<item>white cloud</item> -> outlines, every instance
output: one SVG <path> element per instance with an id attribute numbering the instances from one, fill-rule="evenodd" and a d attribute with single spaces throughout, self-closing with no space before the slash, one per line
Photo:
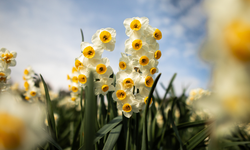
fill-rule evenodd
<path id="1" fill-rule="evenodd" d="M 180 19 L 180 23 L 181 23 L 187 27 L 193 29 L 194 29 L 200 25 L 203 20 L 204 22 L 205 17 L 206 17 L 205 13 L 203 9 L 203 6 L 199 3 L 198 3 L 194 5 L 188 10 L 188 12 L 182 15 Z"/>
<path id="2" fill-rule="evenodd" d="M 165 49 L 162 55 L 161 61 L 166 60 L 166 59 L 171 57 L 171 58 L 175 57 L 179 57 L 180 53 L 176 48 L 172 47 L 171 48 L 167 48 L 166 51 Z"/>

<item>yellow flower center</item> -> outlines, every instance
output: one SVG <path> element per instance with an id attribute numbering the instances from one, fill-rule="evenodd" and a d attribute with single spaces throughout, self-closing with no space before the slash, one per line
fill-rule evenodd
<path id="1" fill-rule="evenodd" d="M 24 86 L 26 89 L 29 88 L 29 85 L 27 81 L 25 83 L 24 81 Z"/>
<path id="2" fill-rule="evenodd" d="M 25 76 L 23 76 L 23 80 L 26 80 Z"/>
<path id="3" fill-rule="evenodd" d="M 157 69 L 154 67 L 150 69 L 150 72 L 152 75 L 156 73 Z"/>
<path id="4" fill-rule="evenodd" d="M 111 32 L 106 31 L 102 31 L 100 34 L 100 36 L 99 36 L 101 41 L 104 43 L 107 43 L 111 41 L 112 37 L 110 33 Z"/>
<path id="5" fill-rule="evenodd" d="M 108 85 L 104 85 L 101 87 L 103 92 L 104 92 L 108 91 L 109 87 Z"/>
<path id="6" fill-rule="evenodd" d="M 104 74 L 107 70 L 106 66 L 103 64 L 98 64 L 96 68 L 96 72 L 99 74 Z"/>
<path id="7" fill-rule="evenodd" d="M 132 108 L 131 105 L 127 103 L 125 104 L 124 104 L 122 108 L 124 110 L 122 111 L 129 112 L 133 109 Z"/>
<path id="8" fill-rule="evenodd" d="M 142 41 L 139 39 L 137 39 L 132 42 L 132 46 L 134 50 L 140 50 L 142 46 Z"/>
<path id="9" fill-rule="evenodd" d="M 235 21 L 234 21 L 226 28 L 224 37 L 225 37 L 226 44 L 227 44 L 232 54 L 239 60 L 243 62 L 249 62 L 250 60 L 250 23 L 245 22 L 241 20 L 237 20 Z"/>
<path id="10" fill-rule="evenodd" d="M 33 96 L 37 95 L 36 94 L 36 92 L 34 91 L 30 91 L 30 95 Z"/>
<path id="11" fill-rule="evenodd" d="M 73 92 L 77 92 L 78 90 L 78 88 L 74 86 L 71 87 L 73 88 L 71 88 Z"/>
<path id="12" fill-rule="evenodd" d="M 25 99 L 28 101 L 30 98 L 27 96 L 25 96 Z"/>
<path id="13" fill-rule="evenodd" d="M 68 74 L 67 76 L 67 80 L 70 80 L 70 76 Z"/>
<path id="14" fill-rule="evenodd" d="M 68 89 L 71 90 L 71 85 L 68 85 Z"/>
<path id="15" fill-rule="evenodd" d="M 154 81 L 152 77 L 151 76 L 147 76 L 145 79 L 145 85 L 148 87 L 152 87 Z"/>
<path id="16" fill-rule="evenodd" d="M 84 74 L 80 74 L 78 77 L 80 83 L 85 84 L 87 82 L 87 78 Z"/>
<path id="17" fill-rule="evenodd" d="M 95 55 L 95 51 L 92 46 L 87 46 L 83 51 L 83 55 L 87 58 L 93 58 Z"/>
<path id="18" fill-rule="evenodd" d="M 0 82 L 2 82 L 6 83 L 7 78 L 2 76 L 0 76 Z"/>
<path id="19" fill-rule="evenodd" d="M 26 75 L 30 74 L 29 73 L 29 72 L 26 68 L 24 71 L 25 76 Z"/>
<path id="20" fill-rule="evenodd" d="M 72 97 L 71 100 L 74 101 L 77 99 L 74 97 Z"/>
<path id="21" fill-rule="evenodd" d="M 147 96 L 144 100 L 145 104 L 147 104 L 148 97 Z M 151 97 L 150 104 L 151 104 L 153 99 Z"/>
<path id="22" fill-rule="evenodd" d="M 75 67 L 72 68 L 72 73 L 77 72 L 77 68 Z"/>
<path id="23" fill-rule="evenodd" d="M 159 50 L 157 50 L 154 54 L 154 58 L 156 59 L 160 59 L 161 55 L 161 51 Z"/>
<path id="24" fill-rule="evenodd" d="M 5 73 L 1 72 L 0 71 L 0 76 L 5 76 Z"/>
<path id="25" fill-rule="evenodd" d="M 83 67 L 83 63 L 78 60 L 75 61 L 75 66 L 76 68 Z"/>
<path id="26" fill-rule="evenodd" d="M 119 65 L 120 69 L 124 70 L 125 68 L 126 70 L 126 63 L 122 61 L 118 63 L 120 64 Z"/>
<path id="27" fill-rule="evenodd" d="M 2 61 L 6 61 L 6 63 L 10 63 L 12 61 L 10 60 L 13 56 L 13 54 L 9 53 L 4 54 L 0 55 L 2 56 Z"/>
<path id="28" fill-rule="evenodd" d="M 25 125 L 23 121 L 19 118 L 10 114 L 2 112 L 0 114 L 0 144 L 3 149 L 16 149 L 22 145 L 23 140 L 25 136 Z"/>
<path id="29" fill-rule="evenodd" d="M 73 76 L 72 81 L 76 83 L 78 83 L 78 79 L 77 76 Z"/>
<path id="30" fill-rule="evenodd" d="M 155 39 L 158 40 L 160 40 L 162 38 L 162 34 L 160 30 L 158 29 L 156 29 L 153 34 Z"/>
<path id="31" fill-rule="evenodd" d="M 141 29 L 141 24 L 139 20 L 136 19 L 134 20 L 130 23 L 130 27 L 132 30 L 136 30 L 137 31 Z"/>
<path id="32" fill-rule="evenodd" d="M 126 97 L 126 92 L 122 90 L 117 90 L 116 95 L 119 100 L 124 100 Z"/>
<path id="33" fill-rule="evenodd" d="M 143 56 L 139 59 L 139 63 L 143 66 L 146 66 L 149 62 L 149 58 L 147 56 Z"/>
<path id="34" fill-rule="evenodd" d="M 134 85 L 134 83 L 132 79 L 131 78 L 127 78 L 123 80 L 123 83 L 122 83 L 125 88 L 132 88 Z"/>

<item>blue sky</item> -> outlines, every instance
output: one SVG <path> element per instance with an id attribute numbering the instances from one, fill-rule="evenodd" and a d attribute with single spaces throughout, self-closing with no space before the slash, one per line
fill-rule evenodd
<path id="1" fill-rule="evenodd" d="M 197 87 L 207 88 L 210 75 L 210 67 L 201 60 L 198 56 L 199 49 L 206 35 L 206 14 L 203 8 L 203 0 L 140 0 L 136 1 L 132 0 L 122 1 L 80 1 L 74 0 L 70 1 L 64 0 L 42 0 L 34 1 L 30 0 L 14 1 L 1 1 L 0 2 L 0 46 L 17 52 L 17 66 L 12 68 L 11 78 L 15 82 L 19 82 L 21 88 L 23 83 L 22 79 L 23 71 L 26 67 L 31 66 L 38 74 L 42 74 L 46 81 L 49 82 L 54 90 L 66 89 L 69 82 L 66 79 L 66 75 L 71 72 L 71 69 L 74 64 L 74 59 L 80 55 L 80 45 L 81 41 L 80 28 L 83 30 L 86 42 L 91 42 L 92 35 L 99 29 L 109 27 L 114 28 L 117 33 L 115 50 L 111 52 L 104 51 L 103 57 L 108 57 L 115 74 L 118 70 L 118 64 L 121 52 L 124 52 L 124 43 L 127 38 L 123 22 L 126 18 L 139 17 L 148 17 L 150 26 L 159 28 L 163 32 L 163 37 L 159 42 L 162 53 L 162 57 L 159 62 L 159 70 L 162 74 L 159 82 L 167 85 L 172 75 L 176 72 L 177 76 L 175 82 L 175 87 L 178 93 L 185 87 L 189 86 L 189 90 Z M 164 91 L 158 86 L 161 96 Z"/>

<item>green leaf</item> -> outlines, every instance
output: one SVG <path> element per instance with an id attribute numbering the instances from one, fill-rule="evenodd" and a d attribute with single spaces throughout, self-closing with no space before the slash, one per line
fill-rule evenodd
<path id="1" fill-rule="evenodd" d="M 57 133 L 55 125 L 55 122 L 54 115 L 52 107 L 50 98 L 48 90 L 47 85 L 44 80 L 41 74 L 40 75 L 40 76 L 42 80 L 44 87 L 46 99 L 45 103 L 47 111 L 47 116 L 48 124 L 50 129 L 49 132 L 52 137 L 57 141 Z"/>
<path id="2" fill-rule="evenodd" d="M 201 131 L 195 135 L 189 140 L 188 141 L 185 145 L 187 150 L 191 150 L 193 149 L 199 144 L 203 141 L 204 141 L 204 139 L 208 137 L 211 133 L 212 129 L 212 125 L 210 125 L 206 128 L 205 128 Z"/>
<path id="3" fill-rule="evenodd" d="M 142 148 L 140 149 L 144 150 L 148 150 L 148 144 L 147 129 L 148 131 L 147 126 L 147 118 L 149 106 L 151 99 L 153 95 L 154 90 L 159 79 L 161 75 L 161 72 L 156 78 L 149 93 L 148 99 L 143 115 L 143 129 L 142 144 Z"/>
<path id="4" fill-rule="evenodd" d="M 166 98 L 166 97 L 170 90 L 172 86 L 172 84 L 177 74 L 175 73 L 171 79 L 167 89 L 166 90 L 165 95 L 164 93 L 163 102 Z"/>
<path id="5" fill-rule="evenodd" d="M 87 89 L 85 101 L 86 101 L 84 113 L 84 149 L 87 150 L 92 150 L 94 149 L 94 145 L 93 143 L 95 136 L 96 132 L 97 118 L 97 102 L 96 97 L 94 91 L 94 77 L 93 72 L 90 72 L 88 81 L 87 85 Z"/>
<path id="6" fill-rule="evenodd" d="M 210 124 L 214 121 L 201 120 L 200 121 L 192 122 L 187 122 L 179 124 L 176 126 L 178 130 L 184 129 L 192 127 L 203 126 L 207 124 Z M 174 132 L 173 128 L 166 130 L 166 134 L 172 134 L 170 133 Z"/>
<path id="7" fill-rule="evenodd" d="M 82 42 L 84 42 L 84 37 L 82 29 L 80 29 L 81 32 Z"/>
<path id="8" fill-rule="evenodd" d="M 79 134 L 79 132 L 81 125 L 81 120 L 80 118 L 77 122 L 76 129 L 74 133 L 73 141 L 71 147 L 72 150 L 74 150 L 74 149 L 76 146 L 75 147 L 77 139 L 77 138 Z"/>
<path id="9" fill-rule="evenodd" d="M 250 144 L 250 141 L 242 141 L 238 142 L 222 142 L 221 145 L 222 148 L 228 147 L 241 145 Z"/>
<path id="10" fill-rule="evenodd" d="M 181 139 L 177 128 L 174 122 L 173 117 L 172 111 L 174 110 L 169 110 L 168 115 L 170 121 L 173 129 L 177 137 L 178 142 L 179 140 L 180 145 L 180 149 L 183 150 L 183 143 Z M 174 104 L 174 101 L 173 102 Z"/>
<path id="11" fill-rule="evenodd" d="M 52 137 L 48 136 L 47 136 L 46 140 L 51 144 L 57 148 L 57 149 L 62 150 L 63 150 L 59 145 Z"/>
<path id="12" fill-rule="evenodd" d="M 117 141 L 119 136 L 120 136 L 120 134 L 122 127 L 122 123 L 118 124 L 115 128 L 113 128 L 109 134 L 108 138 L 104 146 L 103 150 L 112 150 L 115 145 L 116 141 Z"/>
<path id="13" fill-rule="evenodd" d="M 104 125 L 101 129 L 97 131 L 96 136 L 94 140 L 94 144 L 95 143 L 99 140 L 110 131 L 122 121 L 122 116 L 117 116 L 119 117 L 116 117 L 107 124 Z"/>

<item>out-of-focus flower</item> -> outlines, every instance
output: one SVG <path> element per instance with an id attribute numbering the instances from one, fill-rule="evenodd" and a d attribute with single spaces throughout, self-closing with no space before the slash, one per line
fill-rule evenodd
<path id="1" fill-rule="evenodd" d="M 249 64 L 250 60 L 250 46 L 249 48 L 250 40 L 250 2 L 247 0 L 207 0 L 206 4 L 208 16 L 208 37 L 204 46 L 202 54 L 203 58 L 210 61 L 216 62 L 220 61 L 226 63 L 231 62 L 245 64 Z M 227 9 L 230 8 L 230 11 Z"/>
<path id="2" fill-rule="evenodd" d="M 16 64 L 16 60 L 15 60 L 17 53 L 13 51 L 10 52 L 10 51 L 5 48 L 1 48 L 0 51 L 0 56 L 1 60 L 7 64 L 9 66 L 15 66 Z"/>
<path id="3" fill-rule="evenodd" d="M 33 149 L 40 143 L 44 141 L 45 139 L 46 134 L 45 133 L 42 129 L 43 123 L 43 117 L 42 113 L 41 106 L 35 105 L 30 105 L 20 102 L 13 100 L 13 96 L 8 93 L 1 93 L 0 100 L 0 149 L 7 150 L 14 150 Z"/>
<path id="4" fill-rule="evenodd" d="M 59 118 L 58 114 L 54 113 L 54 118 L 56 125 L 57 123 Z M 48 126 L 48 121 L 49 120 L 45 119 L 45 125 Z"/>

